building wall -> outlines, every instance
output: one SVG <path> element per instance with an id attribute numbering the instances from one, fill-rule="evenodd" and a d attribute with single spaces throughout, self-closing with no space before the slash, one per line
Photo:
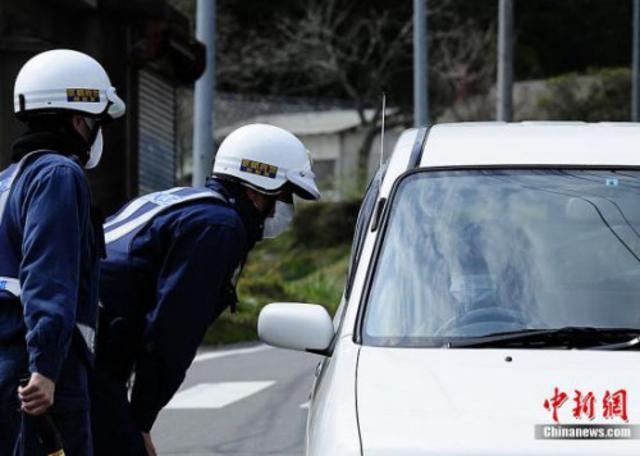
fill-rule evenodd
<path id="1" fill-rule="evenodd" d="M 0 5 L 0 128 L 0 166 L 4 167 L 8 162 L 12 143 L 24 128 L 13 116 L 13 83 L 22 64 L 35 54 L 48 49 L 61 48 L 75 49 L 91 55 L 103 64 L 119 94 L 127 104 L 127 115 L 103 128 L 105 148 L 100 166 L 88 172 L 95 204 L 107 214 L 112 213 L 127 200 L 138 194 L 138 165 L 137 161 L 138 143 L 138 73 L 141 68 L 151 67 L 175 86 L 182 84 L 189 85 L 202 71 L 185 59 L 185 55 L 201 58 L 204 54 L 204 47 L 192 39 L 188 27 L 188 21 L 166 5 L 163 0 L 139 0 L 129 3 L 112 0 L 34 0 L 7 1 L 1 0 Z M 168 51 L 161 46 L 170 39 L 179 44 Z M 188 49 L 185 54 L 175 55 L 175 49 Z M 186 30 L 176 30 L 177 25 L 186 25 Z M 158 109 L 167 109 L 160 101 Z"/>
<path id="2" fill-rule="evenodd" d="M 357 181 L 356 176 L 358 169 L 358 155 L 363 139 L 363 133 L 357 129 L 352 129 L 341 132 L 340 139 L 340 157 L 336 184 L 338 189 L 335 199 L 344 200 L 353 199 L 358 197 Z"/>
<path id="3" fill-rule="evenodd" d="M 326 134 L 306 135 L 299 135 L 299 137 L 308 149 L 310 152 L 313 160 L 337 160 L 340 154 L 340 138 L 339 134 L 333 133 Z"/>
<path id="4" fill-rule="evenodd" d="M 358 156 L 364 137 L 363 131 L 359 129 L 349 129 L 341 132 L 302 136 L 299 136 L 311 152 L 315 170 L 324 199 L 331 200 L 347 200 L 361 197 L 363 189 L 359 188 L 359 183 L 357 178 L 359 173 Z M 380 135 L 378 134 L 373 140 L 369 154 L 367 173 L 367 180 L 373 176 L 379 165 L 380 155 Z M 389 157 L 402 130 L 386 130 L 385 135 L 385 158 Z M 333 173 L 327 171 L 331 163 L 333 167 Z M 332 177 L 332 183 L 326 180 L 330 173 Z"/>
<path id="5" fill-rule="evenodd" d="M 359 188 L 358 175 L 358 156 L 364 137 L 363 131 L 359 129 L 349 129 L 341 132 L 301 136 L 299 137 L 311 152 L 315 171 L 320 188 L 323 192 L 323 200 L 343 200 L 356 199 L 362 196 L 363 189 Z M 380 135 L 378 134 L 373 140 L 369 154 L 367 173 L 367 182 L 375 173 L 380 163 Z M 385 131 L 384 147 L 385 159 L 390 156 L 403 129 Z M 328 171 L 332 164 L 333 172 Z M 332 181 L 327 180 L 330 175 Z"/>
<path id="6" fill-rule="evenodd" d="M 380 141 L 381 137 L 379 133 L 373 140 L 368 162 L 368 174 L 369 178 L 373 177 L 380 164 Z M 385 131 L 384 140 L 384 162 L 388 161 L 399 138 L 403 131 L 402 127 L 397 129 L 389 129 Z"/>
<path id="7" fill-rule="evenodd" d="M 339 134 L 330 134 L 298 135 L 298 136 L 310 152 L 318 185 L 321 191 L 326 195 L 332 193 L 336 190 L 335 186 L 337 175 L 338 164 L 340 156 L 340 138 Z"/>

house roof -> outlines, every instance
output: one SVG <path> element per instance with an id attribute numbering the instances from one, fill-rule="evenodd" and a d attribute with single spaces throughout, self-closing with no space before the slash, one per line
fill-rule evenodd
<path id="1" fill-rule="evenodd" d="M 339 99 L 323 98 L 294 97 L 275 95 L 249 94 L 230 92 L 216 92 L 216 116 L 218 123 L 221 127 L 228 126 L 240 120 L 260 115 L 305 112 L 322 110 L 341 109 L 351 108 L 351 104 Z"/>
<path id="2" fill-rule="evenodd" d="M 358 114 L 355 109 L 333 109 L 325 111 L 314 111 L 274 114 L 265 114 L 243 119 L 236 123 L 216 130 L 216 136 L 219 137 L 225 136 L 237 127 L 249 123 L 264 123 L 284 128 L 296 135 L 310 135 L 342 132 L 357 127 L 361 122 Z M 374 110 L 365 110 L 365 116 L 369 119 L 374 115 Z"/>
<path id="3" fill-rule="evenodd" d="M 236 128 L 249 123 L 266 123 L 285 128 L 297 135 L 308 135 L 340 132 L 357 127 L 360 123 L 360 119 L 352 104 L 343 100 L 273 96 L 247 95 L 223 92 L 217 94 L 215 104 L 216 108 L 215 117 L 215 138 L 222 138 Z M 374 110 L 366 110 L 365 115 L 369 118 L 373 117 Z"/>

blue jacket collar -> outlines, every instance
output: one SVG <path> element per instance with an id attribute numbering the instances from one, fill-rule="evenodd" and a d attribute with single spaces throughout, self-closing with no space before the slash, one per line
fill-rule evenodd
<path id="1" fill-rule="evenodd" d="M 262 239 L 262 235 L 264 223 L 264 218 L 258 211 L 246 195 L 245 188 L 236 182 L 228 181 L 212 177 L 207 180 L 206 185 L 209 188 L 220 193 L 228 199 L 231 205 L 238 213 L 245 227 L 247 234 L 248 250 L 252 249 L 256 242 Z"/>

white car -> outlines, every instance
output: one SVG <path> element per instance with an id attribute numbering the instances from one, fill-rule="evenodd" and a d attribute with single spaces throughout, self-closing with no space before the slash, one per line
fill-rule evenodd
<path id="1" fill-rule="evenodd" d="M 640 124 L 528 123 L 447 124 L 404 132 L 386 166 L 380 169 L 365 195 L 354 236 L 351 264 L 344 296 L 333 322 L 321 306 L 285 302 L 266 306 L 259 318 L 259 334 L 270 345 L 325 354 L 314 384 L 307 423 L 306 454 L 311 456 L 526 455 L 640 455 L 640 194 Z"/>

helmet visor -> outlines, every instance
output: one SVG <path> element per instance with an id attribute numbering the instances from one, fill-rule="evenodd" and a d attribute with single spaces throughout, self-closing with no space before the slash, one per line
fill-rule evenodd
<path id="1" fill-rule="evenodd" d="M 316 200 L 320 199 L 320 192 L 315 182 L 315 174 L 310 170 L 295 171 L 291 170 L 286 173 L 287 181 L 291 183 L 294 188 L 294 192 L 301 198 L 309 200 Z"/>
<path id="2" fill-rule="evenodd" d="M 114 87 L 109 87 L 106 92 L 107 99 L 108 101 L 107 114 L 111 119 L 115 119 L 120 117 L 124 115 L 126 111 L 126 106 L 123 100 L 117 95 Z"/>

